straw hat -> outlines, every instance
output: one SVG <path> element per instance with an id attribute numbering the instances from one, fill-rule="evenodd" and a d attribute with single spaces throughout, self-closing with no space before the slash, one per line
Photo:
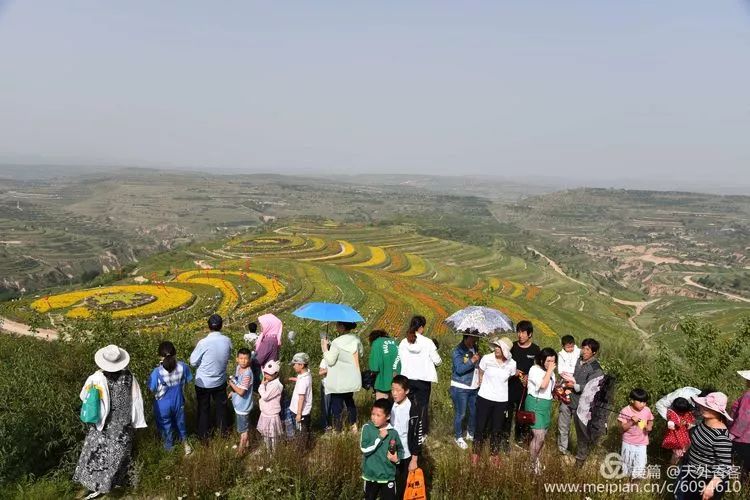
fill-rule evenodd
<path id="1" fill-rule="evenodd" d="M 130 357 L 127 351 L 115 345 L 109 345 L 98 350 L 95 354 L 94 358 L 96 365 L 104 371 L 109 372 L 117 372 L 127 367 L 130 361 Z"/>
<path id="2" fill-rule="evenodd" d="M 714 392 L 709 394 L 705 397 L 693 397 L 693 401 L 698 405 L 717 412 L 724 416 L 729 421 L 733 421 L 733 420 L 726 411 L 727 397 L 723 392 Z"/>

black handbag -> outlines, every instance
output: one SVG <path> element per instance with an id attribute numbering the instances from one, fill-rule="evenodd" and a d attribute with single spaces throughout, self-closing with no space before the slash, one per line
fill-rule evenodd
<path id="1" fill-rule="evenodd" d="M 362 381 L 361 382 L 362 388 L 368 390 L 373 388 L 377 376 L 377 372 L 370 370 L 362 371 L 361 376 Z"/>

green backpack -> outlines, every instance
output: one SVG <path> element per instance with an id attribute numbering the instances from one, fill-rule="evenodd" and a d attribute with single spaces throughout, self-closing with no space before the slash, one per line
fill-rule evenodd
<path id="1" fill-rule="evenodd" d="M 81 422 L 95 424 L 100 420 L 100 399 L 99 390 L 93 385 L 91 385 L 88 390 L 86 397 L 81 408 L 80 415 Z"/>

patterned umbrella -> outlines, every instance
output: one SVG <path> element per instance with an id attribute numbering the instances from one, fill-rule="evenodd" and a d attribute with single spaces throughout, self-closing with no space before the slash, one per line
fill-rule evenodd
<path id="1" fill-rule="evenodd" d="M 480 306 L 469 306 L 453 314 L 444 321 L 447 324 L 459 333 L 472 335 L 480 337 L 488 336 L 500 331 L 514 331 L 514 323 L 509 317 L 500 311 L 486 307 Z"/>

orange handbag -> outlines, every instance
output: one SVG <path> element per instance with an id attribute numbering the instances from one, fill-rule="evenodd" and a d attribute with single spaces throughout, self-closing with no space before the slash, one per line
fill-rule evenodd
<path id="1" fill-rule="evenodd" d="M 405 500 L 426 500 L 426 487 L 423 472 L 421 468 L 418 468 L 413 471 L 410 471 L 407 480 L 407 484 L 403 498 Z"/>

